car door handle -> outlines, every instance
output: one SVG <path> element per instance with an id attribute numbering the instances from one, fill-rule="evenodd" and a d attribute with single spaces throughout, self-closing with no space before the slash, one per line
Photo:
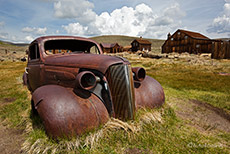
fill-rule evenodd
<path id="1" fill-rule="evenodd" d="M 29 67 L 25 67 L 25 73 L 28 74 L 29 74 L 28 71 L 30 68 Z"/>

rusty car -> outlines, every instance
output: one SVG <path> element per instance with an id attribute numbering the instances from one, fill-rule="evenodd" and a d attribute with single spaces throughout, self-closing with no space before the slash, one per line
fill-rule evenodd
<path id="1" fill-rule="evenodd" d="M 127 120 L 134 119 L 137 108 L 152 108 L 160 106 L 164 103 L 165 99 L 163 88 L 156 80 L 151 77 L 146 75 L 145 69 L 140 67 L 132 67 L 129 61 L 125 58 L 107 55 L 103 54 L 100 45 L 91 39 L 73 36 L 44 36 L 36 39 L 29 45 L 28 52 L 28 62 L 23 75 L 23 81 L 30 91 L 32 95 L 31 105 L 32 109 L 32 113 L 38 114 L 43 122 L 46 133 L 52 138 L 67 137 L 77 136 L 94 129 L 104 124 L 112 117 L 126 121 Z"/>

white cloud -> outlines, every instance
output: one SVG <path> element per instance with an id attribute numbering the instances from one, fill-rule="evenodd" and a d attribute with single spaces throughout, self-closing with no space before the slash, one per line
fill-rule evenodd
<path id="1" fill-rule="evenodd" d="M 13 42 L 17 43 L 16 42 L 20 43 L 24 42 L 24 40 L 14 35 L 10 35 L 9 33 L 5 32 L 0 32 L 0 39 L 3 40 Z"/>
<path id="2" fill-rule="evenodd" d="M 35 33 L 39 35 L 43 35 L 46 34 L 47 28 L 45 27 L 43 28 L 36 28 L 36 32 Z"/>
<path id="3" fill-rule="evenodd" d="M 94 8 L 94 4 L 86 0 L 56 0 L 58 1 L 54 2 L 54 15 L 59 18 L 77 18 L 81 17 L 87 12 Z"/>
<path id="4" fill-rule="evenodd" d="M 47 28 L 46 27 L 42 28 L 28 27 L 24 27 L 22 30 L 22 32 L 27 33 L 31 33 L 39 35 L 45 35 L 47 30 Z"/>
<path id="5" fill-rule="evenodd" d="M 81 25 L 78 23 L 70 23 L 70 24 L 66 26 L 61 26 L 68 32 L 66 33 L 73 34 L 83 36 L 85 35 L 87 30 L 88 30 L 88 27 L 85 27 Z"/>
<path id="6" fill-rule="evenodd" d="M 145 37 L 154 37 L 159 38 L 165 37 L 168 32 L 176 29 L 171 29 L 177 27 L 181 25 L 181 19 L 186 15 L 184 11 L 181 10 L 179 4 L 175 4 L 166 8 L 162 10 L 162 14 L 158 14 L 154 13 L 152 8 L 147 5 L 143 3 L 138 5 L 134 8 L 125 6 L 119 9 L 116 9 L 110 13 L 104 12 L 97 16 L 94 12 L 90 12 L 94 15 L 91 16 L 88 24 L 79 21 L 75 23 L 71 23 L 68 25 L 62 27 L 70 34 L 85 34 L 83 35 L 91 34 L 89 35 L 105 34 L 109 35 L 111 34 L 116 35 L 116 34 L 120 35 L 124 35 L 137 36 L 141 35 Z M 86 18 L 89 16 L 83 16 Z"/>
<path id="7" fill-rule="evenodd" d="M 175 4 L 167 8 L 163 11 L 164 16 L 169 17 L 176 19 L 177 18 L 181 18 L 185 16 L 187 14 L 185 12 L 180 9 L 180 5 L 177 3 L 175 3 Z"/>
<path id="8" fill-rule="evenodd" d="M 36 31 L 35 30 L 35 28 L 28 27 L 24 27 L 22 30 L 22 32 L 29 33 Z"/>
<path id="9" fill-rule="evenodd" d="M 26 36 L 25 39 L 27 42 L 31 42 L 35 39 L 31 36 Z"/>
<path id="10" fill-rule="evenodd" d="M 0 39 L 4 39 L 4 40 L 8 39 L 9 35 L 9 34 L 4 32 L 0 32 Z"/>
<path id="11" fill-rule="evenodd" d="M 223 11 L 222 15 L 215 18 L 212 23 L 207 30 L 209 32 L 225 33 L 229 33 L 230 31 L 230 0 L 225 0 L 226 3 L 225 3 L 223 7 Z"/>

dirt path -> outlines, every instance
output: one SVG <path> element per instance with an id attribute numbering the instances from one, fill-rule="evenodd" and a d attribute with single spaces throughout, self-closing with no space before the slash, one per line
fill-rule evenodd
<path id="1" fill-rule="evenodd" d="M 3 154 L 16 154 L 20 153 L 21 147 L 21 145 L 24 141 L 23 130 L 13 129 L 15 128 L 9 128 L 5 126 L 2 125 L 2 122 L 0 125 L 0 153 Z"/>
<path id="2" fill-rule="evenodd" d="M 23 130 L 8 127 L 6 123 L 5 125 L 6 122 L 3 122 L 0 118 L 0 154 L 16 154 L 20 153 L 21 149 L 21 145 L 22 145 L 24 141 Z M 15 98 L 6 98 L 0 101 L 0 108 L 4 106 L 5 105 L 9 104 L 16 100 Z"/>
<path id="3" fill-rule="evenodd" d="M 186 100 L 174 98 L 171 98 L 170 105 L 175 109 L 177 116 L 187 121 L 188 124 L 194 127 L 199 131 L 203 133 L 214 133 L 215 131 L 220 132 L 218 131 L 226 132 L 230 133 L 230 115 L 223 110 L 212 106 L 213 105 L 208 104 L 204 102 L 201 102 L 197 100 Z"/>

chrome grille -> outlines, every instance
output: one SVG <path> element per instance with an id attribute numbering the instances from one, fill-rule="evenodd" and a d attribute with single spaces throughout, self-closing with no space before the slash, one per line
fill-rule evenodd
<path id="1" fill-rule="evenodd" d="M 126 65 L 122 64 L 123 65 L 114 65 L 109 68 L 106 75 L 109 85 L 110 90 L 111 92 L 114 109 L 115 115 L 115 117 L 124 120 L 132 119 L 134 118 L 135 106 L 135 100 L 134 91 L 133 78 L 132 74 L 131 67 L 130 65 Z"/>

